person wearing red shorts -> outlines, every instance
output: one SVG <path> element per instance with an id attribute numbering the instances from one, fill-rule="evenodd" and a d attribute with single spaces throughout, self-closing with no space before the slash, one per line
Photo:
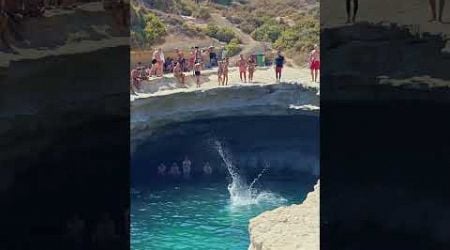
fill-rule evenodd
<path id="1" fill-rule="evenodd" d="M 319 45 L 314 45 L 314 49 L 311 51 L 309 59 L 310 68 L 311 72 L 312 82 L 318 82 L 318 78 L 320 69 L 320 52 L 318 46 Z"/>
<path id="2" fill-rule="evenodd" d="M 284 56 L 282 56 L 280 49 L 277 53 L 277 57 L 275 59 L 275 65 L 276 81 L 279 82 L 281 78 L 282 69 L 285 61 Z"/>

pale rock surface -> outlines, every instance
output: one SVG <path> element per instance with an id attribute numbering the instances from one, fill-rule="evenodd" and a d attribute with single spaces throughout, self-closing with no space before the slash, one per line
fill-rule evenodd
<path id="1" fill-rule="evenodd" d="M 314 188 L 314 191 L 310 192 L 303 203 L 298 205 L 293 205 L 286 207 L 282 207 L 269 211 L 265 212 L 250 220 L 249 230 L 251 243 L 248 249 L 251 250 L 320 250 L 320 228 L 319 224 L 320 208 L 320 180 Z"/>

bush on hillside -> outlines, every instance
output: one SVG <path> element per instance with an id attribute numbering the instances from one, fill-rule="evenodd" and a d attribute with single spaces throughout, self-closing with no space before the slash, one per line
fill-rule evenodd
<path id="1" fill-rule="evenodd" d="M 241 48 L 239 44 L 239 40 L 237 38 L 233 38 L 225 47 L 225 48 L 227 52 L 227 56 L 230 57 L 231 57 L 238 54 L 241 50 Z"/>
<path id="2" fill-rule="evenodd" d="M 211 37 L 215 38 L 220 41 L 228 43 L 233 39 L 236 38 L 236 35 L 232 29 L 225 27 L 226 28 L 221 28 L 216 25 L 212 24 L 208 24 L 205 30 L 204 31 L 205 34 Z"/>
<path id="3" fill-rule="evenodd" d="M 252 36 L 255 40 L 267 42 L 275 42 L 281 35 L 283 31 L 283 27 L 277 23 L 275 22 L 267 22 L 261 26 L 256 29 L 252 34 Z"/>

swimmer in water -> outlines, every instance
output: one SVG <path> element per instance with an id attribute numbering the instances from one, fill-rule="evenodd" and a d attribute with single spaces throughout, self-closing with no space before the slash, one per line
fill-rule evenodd
<path id="1" fill-rule="evenodd" d="M 171 167 L 169 171 L 169 174 L 172 176 L 176 177 L 180 175 L 181 173 L 179 168 L 177 164 L 177 163 L 174 162 Z"/>
<path id="2" fill-rule="evenodd" d="M 185 156 L 185 158 L 182 164 L 183 174 L 185 178 L 189 178 L 191 173 L 191 164 L 192 164 L 190 160 L 189 160 L 187 156 Z"/>
<path id="3" fill-rule="evenodd" d="M 211 175 L 212 173 L 212 169 L 209 163 L 210 162 L 206 162 L 206 163 L 203 168 L 203 171 L 205 175 Z"/>
<path id="4" fill-rule="evenodd" d="M 158 175 L 164 176 L 166 173 L 166 169 L 167 169 L 165 165 L 162 163 L 158 166 Z"/>

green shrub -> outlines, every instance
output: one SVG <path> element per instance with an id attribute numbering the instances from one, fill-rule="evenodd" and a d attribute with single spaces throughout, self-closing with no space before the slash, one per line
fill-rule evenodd
<path id="1" fill-rule="evenodd" d="M 201 6 L 203 7 L 196 8 L 193 13 L 193 16 L 200 19 L 204 19 L 206 20 L 210 18 L 211 17 L 210 12 L 208 8 Z"/>
<path id="2" fill-rule="evenodd" d="M 228 43 L 233 39 L 236 38 L 236 35 L 232 29 L 228 28 L 221 28 L 213 24 L 208 24 L 204 31 L 204 34 L 217 39 L 217 40 Z"/>
<path id="3" fill-rule="evenodd" d="M 274 42 L 280 37 L 282 32 L 282 28 L 279 24 L 271 22 L 269 22 L 264 24 L 255 30 L 252 34 L 252 36 L 255 40 L 269 42 Z"/>
<path id="4" fill-rule="evenodd" d="M 227 52 L 227 56 L 230 57 L 231 57 L 238 54 L 241 50 L 239 43 L 239 40 L 235 38 L 236 39 L 232 39 L 225 47 L 225 48 Z"/>

